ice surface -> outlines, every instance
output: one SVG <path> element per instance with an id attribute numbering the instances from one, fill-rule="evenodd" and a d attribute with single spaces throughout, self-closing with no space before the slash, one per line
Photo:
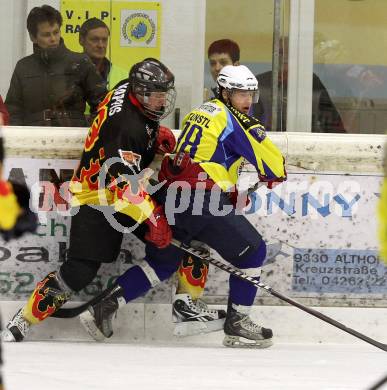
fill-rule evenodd
<path id="1" fill-rule="evenodd" d="M 186 344 L 107 344 L 71 342 L 28 342 L 8 344 L 4 345 L 4 355 L 6 362 L 4 370 L 6 390 L 165 390 L 245 390 L 297 389 L 320 390 L 367 389 L 387 373 L 387 353 L 366 344 L 276 344 L 271 348 L 263 350 L 230 349 L 214 343 L 207 346 L 190 344 L 188 340 Z"/>

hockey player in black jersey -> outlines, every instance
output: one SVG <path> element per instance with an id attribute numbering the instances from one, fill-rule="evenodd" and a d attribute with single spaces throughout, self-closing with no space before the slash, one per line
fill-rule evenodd
<path id="1" fill-rule="evenodd" d="M 180 258 L 175 247 L 168 247 L 172 234 L 161 205 L 146 191 L 147 169 L 157 152 L 173 151 L 176 140 L 169 129 L 159 127 L 159 121 L 173 110 L 175 99 L 174 76 L 166 66 L 156 59 L 148 58 L 136 64 L 131 68 L 128 79 L 122 81 L 108 93 L 99 106 L 98 113 L 87 135 L 81 160 L 70 184 L 70 190 L 73 195 L 72 204 L 79 207 L 79 211 L 72 218 L 68 257 L 58 270 L 50 273 L 38 283 L 25 306 L 18 311 L 2 333 L 3 341 L 22 341 L 32 324 L 37 324 L 55 312 L 76 292 L 87 286 L 95 277 L 102 263 L 110 263 L 115 261 L 119 253 L 124 231 L 122 227 L 146 242 L 146 257 L 142 264 L 133 267 L 119 278 L 111 294 L 121 298 L 114 301 L 114 305 L 141 295 L 152 286 L 167 278 L 176 269 Z M 128 275 L 136 281 L 129 291 L 122 282 Z"/>

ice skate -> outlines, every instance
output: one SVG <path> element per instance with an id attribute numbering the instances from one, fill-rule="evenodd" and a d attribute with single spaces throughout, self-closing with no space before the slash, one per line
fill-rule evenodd
<path id="1" fill-rule="evenodd" d="M 213 310 L 209 309 L 206 303 L 199 299 L 194 301 L 189 294 L 176 294 L 173 301 L 172 310 L 173 321 L 175 324 L 175 328 L 173 334 L 176 336 L 187 336 L 218 331 L 223 329 L 226 313 L 224 310 Z"/>
<path id="2" fill-rule="evenodd" d="M 271 329 L 265 328 L 260 326 L 251 320 L 250 316 L 247 314 L 241 313 L 232 308 L 229 308 L 225 322 L 224 328 L 225 336 L 222 344 L 227 347 L 256 348 L 266 348 L 272 345 L 272 338 L 273 334 Z"/>
<path id="3" fill-rule="evenodd" d="M 112 320 L 120 305 L 120 301 L 123 300 L 122 304 L 126 304 L 124 300 L 120 295 L 121 287 L 117 286 L 104 298 L 99 302 L 94 305 L 89 307 L 88 310 L 80 315 L 80 321 L 89 335 L 96 341 L 103 341 L 107 338 L 110 338 L 113 334 L 113 329 Z"/>
<path id="4" fill-rule="evenodd" d="M 58 273 L 52 272 L 39 282 L 37 284 L 25 306 L 17 312 L 7 325 L 5 330 L 2 332 L 1 337 L 3 341 L 22 341 L 25 337 L 29 330 L 30 326 L 39 323 L 49 316 L 62 306 L 71 296 L 71 291 L 66 285 Z"/>
<path id="5" fill-rule="evenodd" d="M 5 342 L 18 342 L 23 341 L 28 332 L 30 328 L 30 323 L 24 318 L 23 313 L 23 309 L 22 307 L 8 323 L 5 329 L 1 333 L 1 340 Z"/>

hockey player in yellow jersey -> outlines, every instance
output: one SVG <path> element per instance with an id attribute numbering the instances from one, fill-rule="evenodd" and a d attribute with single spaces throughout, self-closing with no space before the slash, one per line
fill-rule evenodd
<path id="1" fill-rule="evenodd" d="M 234 208 L 239 207 L 239 215 L 232 214 L 222 220 L 209 216 L 198 216 L 194 208 L 176 216 L 176 228 L 185 230 L 189 237 L 196 238 L 212 247 L 227 260 L 240 268 L 248 270 L 252 276 L 259 277 L 260 269 L 266 254 L 266 246 L 260 235 L 250 224 L 242 214 L 240 209 L 247 201 L 237 194 L 236 187 L 241 166 L 246 159 L 256 168 L 261 182 L 266 182 L 269 188 L 287 178 L 282 154 L 266 135 L 265 130 L 258 120 L 248 115 L 252 103 L 258 100 L 258 89 L 257 80 L 246 66 L 225 66 L 220 72 L 217 80 L 220 93 L 219 97 L 203 104 L 184 118 L 182 133 L 178 141 L 174 162 L 164 158 L 160 179 L 166 179 L 171 186 L 175 182 L 188 182 L 191 187 L 200 186 L 209 190 L 216 186 L 221 190 L 221 202 L 231 202 Z M 187 335 L 218 330 L 225 319 L 224 329 L 226 334 L 225 345 L 243 343 L 234 339 L 245 334 L 247 339 L 252 338 L 262 346 L 266 346 L 271 338 L 271 330 L 260 327 L 249 320 L 248 311 L 254 300 L 256 289 L 245 285 L 234 278 L 230 278 L 230 297 L 227 317 L 215 319 L 207 312 L 201 301 L 197 299 L 203 289 L 207 274 L 198 272 L 200 279 L 192 277 L 195 263 L 194 259 L 189 259 L 187 265 L 179 268 L 180 288 L 173 301 L 173 315 L 176 325 L 174 334 Z M 235 324 L 239 321 L 247 326 L 243 330 Z M 247 289 L 247 294 L 240 291 Z M 193 280 L 199 282 L 194 285 Z"/>
<path id="2" fill-rule="evenodd" d="M 251 90 L 257 86 L 257 80 L 245 66 L 227 66 L 222 78 L 218 78 L 218 87 L 223 90 L 223 95 L 204 104 L 186 116 L 183 122 L 183 132 L 176 150 L 186 150 L 202 161 L 209 161 L 199 165 L 218 183 L 221 182 L 220 188 L 227 190 L 237 182 L 239 169 L 244 159 L 231 157 L 226 161 L 221 161 L 221 164 L 210 161 L 225 152 L 223 139 L 232 138 L 233 147 L 244 152 L 248 161 L 255 155 L 262 157 L 256 161 L 256 167 L 259 172 L 265 172 L 265 177 L 269 180 L 277 177 L 270 169 L 282 172 L 283 162 L 278 150 L 266 136 L 263 126 L 255 119 L 247 115 L 253 103 L 257 103 L 259 96 L 258 90 Z M 178 286 L 173 301 L 172 313 L 175 324 L 174 335 L 184 336 L 221 330 L 225 320 L 225 313 L 221 310 L 209 310 L 206 304 L 201 300 L 208 273 L 208 266 L 199 259 L 191 256 L 185 256 L 178 270 Z M 236 72 L 246 78 L 247 82 L 240 84 L 244 89 L 237 89 L 232 85 Z M 249 129 L 249 133 L 237 133 L 238 124 L 244 129 Z M 266 161 L 272 162 L 278 160 L 277 165 L 273 169 Z M 202 128 L 208 129 L 201 137 Z M 233 133 L 238 134 L 229 136 Z"/>
<path id="3" fill-rule="evenodd" d="M 185 253 L 177 273 L 177 286 L 176 293 L 173 298 L 173 305 L 172 316 L 175 324 L 174 333 L 177 336 L 186 336 L 215 331 L 222 330 L 226 314 L 224 310 L 210 310 L 207 305 L 201 298 L 203 294 L 209 270 L 208 265 L 198 258 L 192 255 Z M 211 43 L 208 48 L 208 60 L 211 74 L 215 83 L 219 73 L 224 66 L 229 65 L 239 65 L 240 55 L 240 49 L 238 45 L 235 41 L 228 39 L 221 39 Z M 185 310 L 185 316 L 178 312 L 180 306 L 185 307 L 189 306 L 189 310 Z M 216 96 L 217 92 L 217 88 L 211 88 L 213 95 Z M 209 91 L 205 90 L 205 95 L 208 96 Z"/>

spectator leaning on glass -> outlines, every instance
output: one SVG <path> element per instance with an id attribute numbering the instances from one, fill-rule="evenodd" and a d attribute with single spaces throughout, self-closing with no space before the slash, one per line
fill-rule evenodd
<path id="1" fill-rule="evenodd" d="M 10 85 L 5 102 L 9 112 L 11 125 L 52 126 L 88 126 L 84 115 L 86 100 L 90 106 L 93 114 L 99 102 L 104 97 L 106 90 L 103 81 L 90 60 L 86 55 L 70 51 L 65 46 L 60 31 L 62 23 L 62 16 L 57 10 L 48 5 L 32 8 L 27 18 L 27 27 L 33 46 L 33 54 L 18 61 L 12 76 Z"/>
<path id="2" fill-rule="evenodd" d="M 104 81 L 107 89 L 111 89 L 122 80 L 128 78 L 128 71 L 115 65 L 106 57 L 110 33 L 108 26 L 101 20 L 97 18 L 92 18 L 85 21 L 82 25 L 79 32 L 79 42 L 82 47 L 84 52 L 91 60 L 95 65 L 99 74 L 100 74 Z"/>

